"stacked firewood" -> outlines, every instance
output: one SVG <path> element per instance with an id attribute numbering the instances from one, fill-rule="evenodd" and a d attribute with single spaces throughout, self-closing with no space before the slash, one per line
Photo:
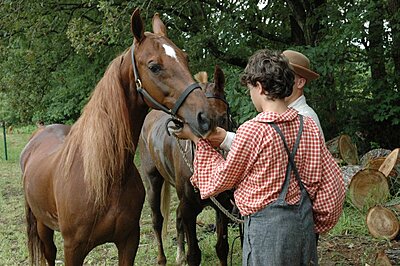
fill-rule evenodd
<path id="1" fill-rule="evenodd" d="M 400 216 L 400 166 L 399 147 L 393 150 L 381 149 L 374 149 L 366 153 L 359 159 L 357 153 L 357 149 L 348 135 L 342 135 L 326 143 L 327 147 L 341 166 L 346 187 L 348 190 L 348 195 L 352 203 L 356 208 L 366 211 L 366 223 L 370 234 L 374 237 L 392 240 L 398 237 L 400 228 L 399 220 Z"/>

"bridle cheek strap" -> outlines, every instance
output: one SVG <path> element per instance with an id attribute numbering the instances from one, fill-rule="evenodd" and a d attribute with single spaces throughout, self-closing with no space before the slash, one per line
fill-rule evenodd
<path id="1" fill-rule="evenodd" d="M 140 87 L 136 86 L 137 90 L 144 98 L 150 102 L 152 106 L 149 106 L 155 109 L 158 109 L 163 111 L 169 114 L 171 114 L 171 110 L 169 109 L 165 106 L 156 101 L 143 87 Z M 153 106 L 155 107 L 152 107 Z"/>
<path id="2" fill-rule="evenodd" d="M 184 102 L 185 100 L 192 91 L 196 89 L 201 89 L 200 85 L 198 83 L 194 83 L 188 86 L 185 90 L 179 97 L 172 109 L 169 109 L 165 106 L 155 100 L 143 87 L 140 79 L 139 76 L 134 57 L 134 43 L 131 48 L 131 51 L 132 65 L 137 91 L 157 109 L 159 109 L 170 115 L 176 118 L 176 114 L 181 106 Z"/>

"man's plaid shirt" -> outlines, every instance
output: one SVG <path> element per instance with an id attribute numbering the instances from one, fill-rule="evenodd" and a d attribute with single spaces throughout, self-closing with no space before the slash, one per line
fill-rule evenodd
<path id="1" fill-rule="evenodd" d="M 282 140 L 278 134 L 267 122 L 273 122 L 279 126 L 284 135 L 289 148 L 293 147 L 299 128 L 298 112 L 290 108 L 285 112 L 281 114 L 270 112 L 263 112 L 239 127 L 226 160 L 211 146 L 207 140 L 199 140 L 194 163 L 194 173 L 191 179 L 192 184 L 199 189 L 202 198 L 207 198 L 229 189 L 235 188 L 234 197 L 241 214 L 245 216 L 258 211 L 277 199 L 283 183 L 288 162 L 288 157 Z M 304 117 L 304 127 L 299 146 L 295 158 L 296 165 L 303 183 L 313 203 L 314 219 L 316 227 L 316 232 L 321 233 L 328 231 L 336 224 L 341 214 L 345 195 L 345 189 L 341 170 L 325 146 L 320 136 L 318 127 L 311 118 Z M 289 189 L 286 200 L 289 204 L 296 204 L 300 198 L 300 189 L 292 170 Z"/>

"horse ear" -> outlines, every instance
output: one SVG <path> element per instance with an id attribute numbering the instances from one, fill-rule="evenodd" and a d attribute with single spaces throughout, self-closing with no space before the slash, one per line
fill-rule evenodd
<path id="1" fill-rule="evenodd" d="M 200 83 L 207 83 L 208 79 L 208 75 L 207 72 L 203 71 L 202 72 L 198 72 L 198 73 L 194 75 L 195 80 Z"/>
<path id="2" fill-rule="evenodd" d="M 222 70 L 218 65 L 215 66 L 214 77 L 214 82 L 217 88 L 222 92 L 224 90 L 225 82 L 224 72 Z"/>
<path id="3" fill-rule="evenodd" d="M 153 17 L 152 22 L 153 32 L 156 34 L 162 35 L 166 37 L 167 37 L 167 32 L 166 27 L 163 22 L 162 22 L 160 18 L 159 13 L 155 13 L 155 15 Z"/>
<path id="4" fill-rule="evenodd" d="M 131 31 L 137 41 L 140 42 L 143 40 L 144 36 L 144 25 L 141 17 L 139 8 L 136 8 L 132 14 L 131 19 Z"/>

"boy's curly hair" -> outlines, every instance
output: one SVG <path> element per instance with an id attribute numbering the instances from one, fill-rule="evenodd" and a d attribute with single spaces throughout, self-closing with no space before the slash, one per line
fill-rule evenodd
<path id="1" fill-rule="evenodd" d="M 243 86 L 247 86 L 247 84 L 256 85 L 257 81 L 261 84 L 266 96 L 270 99 L 282 99 L 291 95 L 294 83 L 294 73 L 289 64 L 288 60 L 280 53 L 266 49 L 258 51 L 250 57 L 247 65 L 240 79 L 240 81 Z"/>

